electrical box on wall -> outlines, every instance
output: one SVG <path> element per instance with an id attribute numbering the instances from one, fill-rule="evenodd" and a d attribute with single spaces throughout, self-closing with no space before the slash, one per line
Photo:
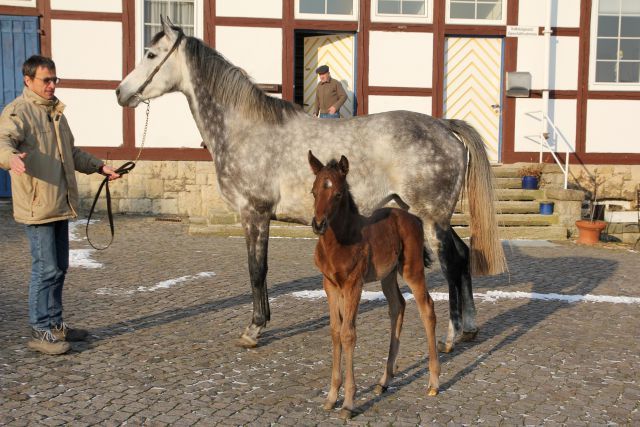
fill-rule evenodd
<path id="1" fill-rule="evenodd" d="M 507 82 L 506 95 L 509 97 L 529 97 L 531 88 L 531 79 L 532 81 L 531 73 L 527 72 L 507 72 Z"/>

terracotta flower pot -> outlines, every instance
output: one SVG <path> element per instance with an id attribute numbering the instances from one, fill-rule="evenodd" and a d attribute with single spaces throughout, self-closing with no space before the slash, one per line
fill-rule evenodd
<path id="1" fill-rule="evenodd" d="M 575 223 L 579 231 L 577 242 L 583 244 L 592 245 L 599 242 L 602 230 L 606 228 L 607 224 L 605 221 L 599 221 L 579 220 Z"/>

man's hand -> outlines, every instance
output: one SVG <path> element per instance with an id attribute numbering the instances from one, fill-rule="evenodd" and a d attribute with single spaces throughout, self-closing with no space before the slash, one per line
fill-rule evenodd
<path id="1" fill-rule="evenodd" d="M 10 158 L 10 168 L 16 175 L 20 175 L 24 173 L 26 170 L 23 160 L 27 155 L 27 153 L 20 153 L 15 155 Z"/>
<path id="2" fill-rule="evenodd" d="M 335 114 L 336 112 L 336 108 L 334 106 L 330 106 L 332 107 L 329 107 L 328 112 L 330 114 Z"/>
<path id="3" fill-rule="evenodd" d="M 114 169 L 107 165 L 103 165 L 101 168 L 101 173 L 104 175 L 109 177 L 109 181 L 112 181 L 120 178 L 121 176 L 120 174 L 116 173 Z"/>

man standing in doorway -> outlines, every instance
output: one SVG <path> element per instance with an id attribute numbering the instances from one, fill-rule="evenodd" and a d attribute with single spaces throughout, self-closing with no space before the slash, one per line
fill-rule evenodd
<path id="1" fill-rule="evenodd" d="M 316 72 L 319 76 L 320 81 L 317 87 L 314 111 L 313 115 L 322 118 L 340 118 L 339 110 L 347 99 L 346 93 L 340 82 L 331 78 L 329 68 L 326 64 L 316 68 Z"/>
<path id="2" fill-rule="evenodd" d="M 69 247 L 68 220 L 77 216 L 79 198 L 75 174 L 75 170 L 87 174 L 98 172 L 113 180 L 121 176 L 100 160 L 74 146 L 74 139 L 63 112 L 65 107 L 54 95 L 58 79 L 54 62 L 50 58 L 34 55 L 25 61 L 22 69 L 25 88 L 22 94 L 5 107 L 0 117 L 0 167 L 11 171 L 14 219 L 18 222 L 25 224 L 31 252 L 31 276 L 29 288 L 29 321 L 31 328 L 32 339 L 28 344 L 29 348 L 47 354 L 62 354 L 70 349 L 69 341 L 80 341 L 86 338 L 87 330 L 69 328 L 63 320 L 62 290 L 69 263 Z"/>

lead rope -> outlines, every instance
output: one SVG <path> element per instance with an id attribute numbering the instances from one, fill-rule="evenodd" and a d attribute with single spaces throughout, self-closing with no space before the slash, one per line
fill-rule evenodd
<path id="1" fill-rule="evenodd" d="M 96 194 L 88 216 L 85 230 L 86 234 L 87 240 L 92 247 L 97 250 L 103 250 L 108 248 L 113 242 L 115 231 L 111 203 L 111 197 L 109 187 L 109 177 L 105 176 Z M 111 236 L 109 243 L 103 247 L 97 247 L 91 240 L 89 236 L 89 229 L 90 221 L 94 212 L 97 202 L 104 186 L 105 189 L 107 210 Z M 144 126 L 141 145 L 136 157 L 134 161 L 128 161 L 114 171 L 120 175 L 124 175 L 133 170 L 141 155 L 145 144 L 149 120 L 150 108 L 150 100 L 145 101 L 141 101 L 147 104 L 145 124 Z"/>

